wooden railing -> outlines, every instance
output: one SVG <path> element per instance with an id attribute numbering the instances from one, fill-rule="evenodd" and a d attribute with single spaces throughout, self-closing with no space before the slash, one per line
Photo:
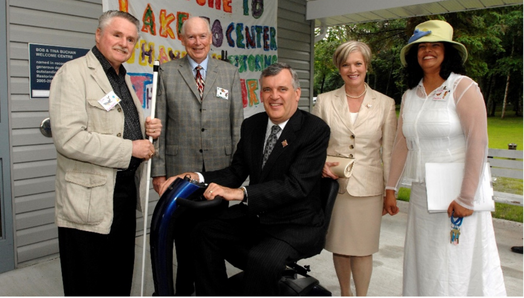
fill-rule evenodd
<path id="1" fill-rule="evenodd" d="M 498 149 L 488 149 L 488 161 L 490 165 L 492 178 L 494 180 L 498 178 L 506 178 L 523 179 L 523 151 Z M 523 206 L 523 196 L 509 193 L 494 191 L 494 198 L 496 202 L 505 203 L 514 205 Z"/>

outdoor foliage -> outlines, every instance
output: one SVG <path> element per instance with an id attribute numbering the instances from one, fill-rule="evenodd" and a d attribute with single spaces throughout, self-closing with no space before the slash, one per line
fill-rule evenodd
<path id="1" fill-rule="evenodd" d="M 367 81 L 370 87 L 395 99 L 398 104 L 406 87 L 403 81 L 403 70 L 399 57 L 400 50 L 406 44 L 416 25 L 430 19 L 440 19 L 449 22 L 454 28 L 454 39 L 464 44 L 468 50 L 469 57 L 466 63 L 466 74 L 478 83 L 484 95 L 489 116 L 494 116 L 496 111 L 501 111 L 501 119 L 511 110 L 515 116 L 522 116 L 523 78 L 522 68 L 523 44 L 523 14 L 522 5 L 507 7 L 404 19 L 389 20 L 380 22 L 344 25 L 327 28 L 327 35 L 315 45 L 314 97 L 318 94 L 336 89 L 344 84 L 332 62 L 332 55 L 338 45 L 350 39 L 363 41 L 369 45 L 374 53 Z M 317 29 L 317 35 L 321 32 Z"/>

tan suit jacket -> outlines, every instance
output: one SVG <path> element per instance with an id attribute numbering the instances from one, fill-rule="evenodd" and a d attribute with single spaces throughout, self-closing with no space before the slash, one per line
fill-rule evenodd
<path id="1" fill-rule="evenodd" d="M 396 131 L 397 121 L 395 110 L 395 103 L 393 99 L 369 88 L 366 84 L 367 91 L 355 122 L 351 124 L 349 108 L 346 98 L 344 87 L 319 95 L 312 113 L 323 119 L 331 127 L 331 135 L 328 148 L 328 155 L 351 157 L 355 158 L 352 175 L 349 179 L 343 178 L 339 179 L 341 186 L 341 191 L 346 190 L 353 196 L 373 196 L 385 193 L 384 187 L 388 177 L 390 165 L 390 158 Z"/>
<path id="2" fill-rule="evenodd" d="M 113 217 L 113 195 L 117 171 L 128 167 L 132 154 L 132 140 L 123 139 L 124 123 L 124 114 L 119 104 L 113 107 L 110 111 L 106 111 L 98 101 L 113 89 L 99 61 L 90 50 L 85 56 L 68 62 L 59 69 L 51 83 L 50 94 L 50 113 L 53 138 L 57 152 L 57 168 L 55 184 L 56 190 L 56 204 L 55 208 L 56 222 L 58 226 L 105 234 L 109 233 Z M 136 172 L 137 187 L 140 198 L 145 199 L 146 183 L 146 168 L 143 162 Z M 140 102 L 133 89 L 129 76 L 126 76 L 126 82 L 138 111 L 142 133 L 143 135 L 145 122 Z M 138 199 L 139 211 L 144 203 Z"/>

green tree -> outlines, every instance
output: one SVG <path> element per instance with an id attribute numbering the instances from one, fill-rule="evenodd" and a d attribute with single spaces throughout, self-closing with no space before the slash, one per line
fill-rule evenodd
<path id="1" fill-rule="evenodd" d="M 337 26 L 328 28 L 324 39 L 316 43 L 315 44 L 315 60 L 314 64 L 315 68 L 314 79 L 314 95 L 317 95 L 326 91 L 329 91 L 337 88 L 337 84 L 340 84 L 341 80 L 338 75 L 338 70 L 332 61 L 333 53 L 338 45 L 347 39 L 346 30 L 347 32 L 347 26 Z M 319 31 L 317 28 L 317 35 Z"/>
<path id="2" fill-rule="evenodd" d="M 491 60 L 495 62 L 491 67 L 489 76 L 494 77 L 493 81 L 499 82 L 504 81 L 504 85 L 499 83 L 499 95 L 495 98 L 502 98 L 502 109 L 501 118 L 505 117 L 508 102 L 514 106 L 514 110 L 518 116 L 522 116 L 522 67 L 523 63 L 522 56 L 522 23 L 522 5 L 520 10 L 499 9 L 501 11 L 494 11 L 490 13 L 489 17 L 494 18 L 493 22 L 499 24 L 493 26 L 500 37 L 501 50 L 491 57 Z M 501 97 L 500 93 L 504 92 Z M 494 116 L 494 108 L 492 112 Z"/>
<path id="3" fill-rule="evenodd" d="M 402 95 L 406 88 L 403 79 L 403 69 L 400 63 L 399 54 L 402 47 L 406 45 L 407 41 L 418 24 L 430 19 L 439 19 L 447 21 L 453 25 L 455 40 L 464 44 L 468 50 L 469 57 L 466 63 L 466 74 L 478 83 L 483 93 L 487 103 L 488 115 L 493 116 L 497 108 L 502 104 L 502 110 L 506 110 L 506 103 L 512 105 L 516 115 L 522 117 L 522 86 L 523 82 L 522 65 L 522 5 L 483 10 L 479 10 L 433 16 L 428 16 L 331 27 L 327 31 L 326 37 L 315 44 L 315 72 L 314 95 L 335 89 L 341 86 L 343 82 L 339 77 L 337 69 L 332 65 L 331 56 L 338 45 L 347 40 L 353 39 L 365 42 L 369 45 L 374 53 L 370 70 L 367 76 L 367 81 L 372 88 L 393 98 L 399 103 Z"/>

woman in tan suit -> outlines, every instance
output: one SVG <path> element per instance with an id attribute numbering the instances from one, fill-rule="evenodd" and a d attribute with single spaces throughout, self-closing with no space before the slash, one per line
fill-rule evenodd
<path id="1" fill-rule="evenodd" d="M 396 123 L 395 104 L 393 99 L 373 90 L 364 82 L 371 58 L 371 51 L 365 43 L 354 41 L 348 41 L 337 48 L 332 59 L 344 81 L 344 86 L 336 90 L 319 95 L 313 113 L 323 119 L 331 127 L 331 135 L 327 152 L 329 156 L 335 156 L 355 159 L 351 176 L 348 178 L 335 176 L 330 168 L 339 164 L 327 161 L 324 166 L 322 176 L 338 179 L 340 186 L 339 194 L 336 200 L 326 242 L 325 249 L 333 253 L 334 266 L 339 280 L 342 296 L 351 296 L 350 279 L 353 276 L 357 296 L 367 295 L 372 269 L 372 254 L 378 251 L 381 219 L 383 207 L 383 198 L 390 165 L 390 155 L 396 131 Z"/>

